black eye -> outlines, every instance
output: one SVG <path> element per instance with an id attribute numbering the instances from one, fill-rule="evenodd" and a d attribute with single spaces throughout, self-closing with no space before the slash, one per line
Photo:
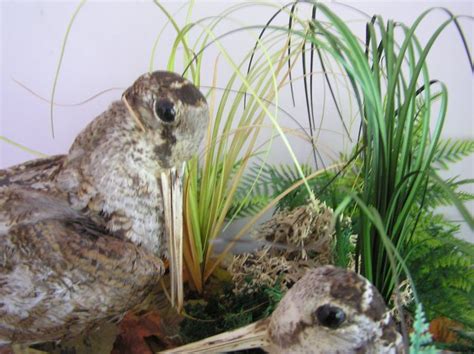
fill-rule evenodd
<path id="1" fill-rule="evenodd" d="M 320 324 L 326 327 L 331 328 L 336 328 L 340 326 L 345 320 L 346 316 L 344 312 L 341 308 L 327 304 L 321 306 L 316 310 L 315 314 Z"/>
<path id="2" fill-rule="evenodd" d="M 164 122 L 169 123 L 174 121 L 175 120 L 176 112 L 174 108 L 174 104 L 168 100 L 166 99 L 159 99 L 155 101 L 154 108 L 156 115 Z"/>

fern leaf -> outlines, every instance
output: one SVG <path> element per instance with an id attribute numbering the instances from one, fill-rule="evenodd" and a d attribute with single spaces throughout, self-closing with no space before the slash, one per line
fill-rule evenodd
<path id="1" fill-rule="evenodd" d="M 430 181 L 424 200 L 425 204 L 424 206 L 428 208 L 433 209 L 440 206 L 448 206 L 453 204 L 452 195 L 445 190 L 440 184 L 434 181 Z M 469 185 L 474 183 L 474 179 L 460 179 L 459 180 L 457 176 L 444 180 L 446 187 L 450 189 L 454 194 L 457 199 L 461 202 L 465 202 L 469 201 L 474 200 L 474 194 L 464 191 L 459 190 L 459 187 Z"/>
<path id="2" fill-rule="evenodd" d="M 422 305 L 418 304 L 416 309 L 415 316 L 415 320 L 413 324 L 413 333 L 410 334 L 410 354 L 425 354 L 438 353 L 434 346 L 430 345 L 432 341 L 431 333 L 430 335 L 429 330 L 429 325 L 426 321 L 424 311 L 423 313 Z"/>
<path id="3" fill-rule="evenodd" d="M 236 200 L 234 202 L 230 208 L 227 214 L 228 218 L 242 218 L 255 215 L 271 201 L 271 197 L 264 195 L 254 195 L 247 198 Z"/>
<path id="4" fill-rule="evenodd" d="M 473 153 L 474 153 L 474 139 L 458 139 L 454 140 L 450 139 L 442 140 L 439 143 L 433 159 L 434 166 L 438 166 L 440 168 L 445 169 L 449 168 L 448 164 L 457 162 Z"/>
<path id="5" fill-rule="evenodd" d="M 459 229 L 459 225 L 446 219 L 443 215 L 425 211 L 420 216 L 420 220 L 413 237 L 408 246 L 410 253 L 407 259 L 407 263 L 413 278 L 419 296 L 430 319 L 443 316 L 464 324 L 467 328 L 474 328 L 474 287 L 474 244 L 459 239 L 455 236 Z"/>

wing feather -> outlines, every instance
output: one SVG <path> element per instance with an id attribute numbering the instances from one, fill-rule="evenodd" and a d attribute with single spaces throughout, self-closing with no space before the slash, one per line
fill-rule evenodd
<path id="1" fill-rule="evenodd" d="M 109 234 L 103 225 L 73 209 L 63 200 L 45 192 L 14 185 L 0 189 L 0 344 L 11 341 L 28 342 L 53 340 L 76 335 L 106 320 L 118 319 L 129 309 L 141 302 L 157 283 L 163 271 L 162 262 L 142 248 L 119 236 Z"/>
<path id="2" fill-rule="evenodd" d="M 13 185 L 33 187 L 37 189 L 48 189 L 56 176 L 61 170 L 64 165 L 66 159 L 66 155 L 57 155 L 49 157 L 33 160 L 0 171 L 0 188 Z"/>

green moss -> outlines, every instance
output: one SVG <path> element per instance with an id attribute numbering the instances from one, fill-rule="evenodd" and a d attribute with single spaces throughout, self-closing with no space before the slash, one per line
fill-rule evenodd
<path id="1" fill-rule="evenodd" d="M 283 296 L 278 283 L 275 287 L 271 288 L 265 286 L 255 290 L 252 294 L 234 294 L 230 284 L 225 284 L 221 294 L 212 294 L 206 300 L 198 299 L 189 301 L 185 306 L 185 311 L 188 316 L 181 322 L 179 335 L 185 343 L 193 342 L 213 335 L 244 326 L 253 322 L 269 316 Z"/>

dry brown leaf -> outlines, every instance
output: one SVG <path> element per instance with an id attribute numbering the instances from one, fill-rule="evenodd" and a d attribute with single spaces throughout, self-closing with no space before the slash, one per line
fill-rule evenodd
<path id="1" fill-rule="evenodd" d="M 457 334 L 452 329 L 462 329 L 463 325 L 453 320 L 449 319 L 445 317 L 439 317 L 432 320 L 430 324 L 429 330 L 433 337 L 434 341 L 438 342 L 447 343 L 455 343 L 459 341 Z"/>
<path id="2" fill-rule="evenodd" d="M 119 326 L 119 333 L 113 347 L 112 354 L 122 354 L 126 353 L 135 354 L 150 354 L 159 349 L 168 346 L 168 343 L 166 343 L 161 328 L 161 317 L 158 312 L 154 311 L 141 316 L 130 313 L 125 316 Z"/>
<path id="3" fill-rule="evenodd" d="M 0 347 L 0 354 L 15 354 L 15 353 L 12 347 L 8 346 L 9 345 L 5 345 Z"/>

